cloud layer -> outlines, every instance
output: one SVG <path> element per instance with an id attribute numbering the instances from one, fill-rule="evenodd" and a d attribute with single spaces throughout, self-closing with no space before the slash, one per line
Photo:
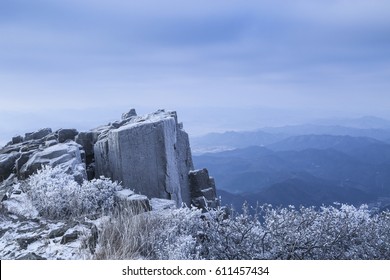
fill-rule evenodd
<path id="1" fill-rule="evenodd" d="M 301 111 L 306 109 L 383 115 L 390 103 L 390 79 L 390 1 L 339 0 L 323 1 L 298 0 L 292 1 L 220 1 L 153 1 L 39 0 L 3 0 L 0 5 L 0 97 L 3 117 L 8 112 L 41 112 L 48 109 L 65 110 L 80 110 L 88 108 L 142 107 L 183 109 L 188 108 L 233 108 L 260 107 Z"/>

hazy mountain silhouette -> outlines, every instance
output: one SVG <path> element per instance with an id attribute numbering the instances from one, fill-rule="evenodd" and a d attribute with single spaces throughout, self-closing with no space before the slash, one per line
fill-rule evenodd
<path id="1" fill-rule="evenodd" d="M 320 136 L 309 135 L 290 138 L 269 146 L 279 150 L 274 151 L 268 148 L 255 146 L 229 151 L 194 156 L 195 166 L 207 166 L 211 173 L 215 177 L 219 190 L 241 195 L 234 200 L 241 202 L 246 199 L 252 203 L 256 201 L 275 204 L 314 205 L 328 204 L 334 202 L 338 202 L 358 204 L 372 202 L 378 197 L 390 195 L 390 145 L 374 139 L 324 135 Z M 232 197 L 228 196 L 227 200 L 230 204 Z"/>
<path id="2" fill-rule="evenodd" d="M 278 127 L 265 127 L 255 131 L 250 131 L 236 132 L 234 131 L 222 133 L 213 133 L 191 139 L 191 145 L 195 154 L 198 154 L 211 151 L 219 151 L 231 149 L 242 148 L 250 146 L 267 146 L 293 136 L 314 134 L 315 135 L 349 136 L 356 137 L 366 137 L 390 143 L 390 121 L 374 117 L 365 117 L 356 119 L 338 119 L 320 120 L 312 124 L 294 125 Z"/>

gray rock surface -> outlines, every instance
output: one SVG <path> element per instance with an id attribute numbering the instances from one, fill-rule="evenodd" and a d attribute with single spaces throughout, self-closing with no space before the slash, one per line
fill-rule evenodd
<path id="1" fill-rule="evenodd" d="M 23 141 L 23 137 L 19 135 L 20 136 L 16 136 L 12 138 L 12 144 L 14 145 L 20 143 L 24 142 Z"/>
<path id="2" fill-rule="evenodd" d="M 122 114 L 122 120 L 126 120 L 130 118 L 138 116 L 137 115 L 136 110 L 134 109 L 130 109 L 130 111 L 126 113 Z"/>
<path id="3" fill-rule="evenodd" d="M 212 208 L 216 208 L 219 204 L 216 194 L 215 182 L 213 178 L 209 176 L 208 170 L 204 168 L 204 169 L 192 171 L 189 173 L 190 191 L 191 191 L 192 203 L 193 205 L 201 208 L 205 208 L 209 207 Z"/>
<path id="4" fill-rule="evenodd" d="M 97 140 L 98 133 L 96 132 L 91 131 L 87 132 L 81 132 L 77 135 L 75 139 L 76 143 L 80 144 L 84 149 L 86 154 L 87 158 L 94 155 L 94 144 Z"/>
<path id="5" fill-rule="evenodd" d="M 64 171 L 68 173 L 73 174 L 81 178 L 86 178 L 86 174 L 85 165 L 82 161 L 80 150 L 80 146 L 76 143 L 71 141 L 67 143 L 60 143 L 37 152 L 33 154 L 20 170 L 20 178 L 26 178 L 31 175 L 39 169 L 44 165 L 48 165 L 54 167 L 60 165 Z"/>
<path id="6" fill-rule="evenodd" d="M 78 131 L 75 129 L 61 129 L 59 130 L 58 131 L 58 141 L 59 143 L 63 143 L 68 140 L 70 140 L 74 141 L 76 136 L 77 134 L 78 136 Z"/>
<path id="7" fill-rule="evenodd" d="M 8 154 L 0 154 L 0 182 L 6 179 L 13 173 L 15 165 L 16 160 L 19 158 L 20 154 L 19 152 L 12 152 Z"/>
<path id="8" fill-rule="evenodd" d="M 80 233 L 78 231 L 74 231 L 70 233 L 64 235 L 59 243 L 63 245 L 74 241 L 78 239 Z"/>
<path id="9" fill-rule="evenodd" d="M 143 117 L 133 117 L 119 128 L 110 130 L 99 136 L 99 140 L 94 146 L 96 173 L 97 177 L 104 175 L 122 183 L 124 187 L 132 189 L 149 197 L 172 199 L 179 205 L 183 203 L 190 205 L 190 199 L 187 174 L 193 168 L 188 136 L 177 122 L 176 112 L 167 112 L 161 110 Z"/>
<path id="10" fill-rule="evenodd" d="M 15 170 L 18 177 L 21 178 L 22 174 L 20 172 L 24 164 L 26 164 L 30 158 L 30 156 L 35 152 L 31 151 L 29 152 L 23 152 L 17 160 L 16 159 L 15 166 Z"/>
<path id="11" fill-rule="evenodd" d="M 176 204 L 175 201 L 171 200 L 155 198 L 151 198 L 150 201 L 151 209 L 154 211 L 162 211 L 168 209 L 174 209 L 176 208 Z"/>
<path id="12" fill-rule="evenodd" d="M 133 215 L 134 214 L 138 214 L 142 212 L 150 211 L 151 207 L 149 199 L 144 195 L 135 194 L 134 192 L 128 189 L 124 189 L 116 192 L 116 205 L 119 210 L 121 210 L 125 209 L 127 211 L 131 211 Z"/>
<path id="13" fill-rule="evenodd" d="M 61 129 L 55 132 L 47 128 L 21 136 L 16 136 L 4 147 L 0 149 L 0 183 L 5 180 L 13 174 L 20 179 L 25 179 L 44 165 L 61 166 L 63 170 L 74 175 L 79 182 L 86 179 L 98 178 L 103 175 L 121 183 L 125 188 L 130 189 L 149 198 L 155 198 L 175 201 L 177 206 L 196 204 L 202 203 L 208 206 L 215 205 L 215 185 L 212 179 L 206 176 L 202 180 L 197 177 L 197 183 L 191 185 L 188 179 L 196 173 L 188 174 L 193 168 L 192 158 L 188 135 L 183 129 L 183 125 L 179 123 L 176 112 L 161 110 L 145 116 L 137 116 L 136 111 L 132 109 L 122 115 L 121 119 L 86 132 L 79 132 L 75 129 Z M 6 200 L 9 188 L 3 184 L 0 195 Z"/>
<path id="14" fill-rule="evenodd" d="M 30 133 L 26 133 L 24 139 L 25 141 L 32 140 L 38 140 L 43 138 L 48 135 L 52 133 L 52 132 L 51 128 L 45 128 L 38 131 Z"/>

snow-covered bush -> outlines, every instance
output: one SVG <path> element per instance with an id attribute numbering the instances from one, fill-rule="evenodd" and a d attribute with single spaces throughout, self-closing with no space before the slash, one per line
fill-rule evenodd
<path id="1" fill-rule="evenodd" d="M 108 259 L 112 260 L 137 259 L 148 258 L 151 246 L 154 243 L 151 234 L 153 234 L 155 226 L 147 213 L 139 214 L 144 209 L 122 208 L 120 210 L 116 209 L 110 216 L 105 216 L 101 225 L 98 236 L 98 241 L 94 258 L 97 259 Z"/>
<path id="2" fill-rule="evenodd" d="M 201 210 L 184 208 L 179 209 L 147 212 L 140 214 L 145 209 L 139 209 L 123 208 L 119 211 L 115 211 L 113 215 L 102 224 L 99 236 L 98 244 L 95 256 L 96 259 L 198 259 L 196 244 L 196 235 L 201 227 Z"/>
<path id="3" fill-rule="evenodd" d="M 202 246 L 199 241 L 203 234 L 204 221 L 205 217 L 201 210 L 196 208 L 189 209 L 185 207 L 177 209 L 165 211 L 160 211 L 152 214 L 151 219 L 156 227 L 153 227 L 153 231 L 150 235 L 153 241 L 152 248 L 149 258 L 165 260 L 179 259 L 186 260 L 190 260 L 201 259 Z"/>
<path id="4" fill-rule="evenodd" d="M 200 255 L 203 259 L 224 260 L 235 260 L 246 259 L 244 260 L 258 259 L 262 259 L 262 239 L 264 235 L 264 232 L 260 223 L 256 215 L 250 215 L 248 209 L 247 205 L 244 204 L 243 209 L 243 213 L 239 214 L 234 212 L 227 216 L 225 209 L 220 209 L 209 211 L 204 217 L 201 237 L 198 241 L 200 250 Z"/>
<path id="5" fill-rule="evenodd" d="M 261 225 L 255 217 L 251 217 L 246 213 L 228 218 L 224 209 L 210 210 L 207 214 L 196 208 L 190 209 L 185 207 L 178 209 L 170 209 L 136 215 L 132 215 L 128 213 L 118 213 L 103 225 L 99 240 L 99 248 L 96 258 L 121 259 L 137 258 L 158 259 L 181 259 L 186 260 L 193 259 L 256 259 L 260 258 Z M 254 254 L 257 249 L 258 253 Z"/>
<path id="6" fill-rule="evenodd" d="M 99 211 L 109 210 L 113 207 L 115 191 L 121 188 L 116 182 L 113 182 L 106 178 L 97 179 L 90 181 L 84 181 L 81 186 L 75 181 L 73 176 L 66 173 L 59 167 L 53 167 L 45 166 L 33 175 L 25 182 L 24 187 L 35 206 L 41 215 L 50 218 L 67 218 L 71 216 L 76 216 L 84 214 L 95 213 Z"/>
<path id="7" fill-rule="evenodd" d="M 365 204 L 358 208 L 348 205 L 339 205 L 339 207 L 329 206 L 319 209 L 302 207 L 298 210 L 293 207 L 276 209 L 269 207 L 265 208 L 265 215 L 264 230 L 267 234 L 264 241 L 265 246 L 264 257 L 268 259 L 377 259 L 390 259 L 390 218 L 389 213 L 384 213 L 372 215 Z"/>
<path id="8" fill-rule="evenodd" d="M 101 235 L 99 243 L 102 250 L 106 245 L 112 249 L 114 242 L 116 249 L 100 258 L 129 258 L 166 259 L 241 259 L 245 260 L 256 259 L 356 259 L 390 259 L 390 212 L 384 212 L 372 215 L 366 206 L 357 207 L 346 205 L 329 206 L 318 209 L 310 207 L 302 207 L 298 209 L 294 207 L 276 208 L 265 205 L 258 209 L 260 216 L 250 215 L 245 206 L 243 214 L 233 213 L 228 217 L 223 209 L 211 210 L 205 214 L 198 210 L 186 208 L 147 213 L 140 215 L 129 215 L 121 213 L 103 226 L 103 231 L 111 234 Z M 129 251 L 137 254 L 126 253 L 122 248 L 133 248 Z"/>

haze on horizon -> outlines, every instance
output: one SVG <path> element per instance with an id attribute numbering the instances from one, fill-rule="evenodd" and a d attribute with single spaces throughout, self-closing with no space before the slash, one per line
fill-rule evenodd
<path id="1" fill-rule="evenodd" d="M 390 119 L 389 107 L 390 101 L 390 2 L 382 0 L 374 1 L 355 0 L 325 1 L 294 0 L 254 1 L 220 0 L 212 1 L 153 1 L 45 0 L 2 0 L 0 7 L 0 145 L 8 141 L 12 135 L 35 130 L 42 127 L 87 129 L 119 118 L 121 113 L 135 107 L 141 115 L 162 108 L 176 110 L 191 136 L 214 131 L 251 129 L 266 126 L 300 123 L 321 118 L 375 116 Z"/>

